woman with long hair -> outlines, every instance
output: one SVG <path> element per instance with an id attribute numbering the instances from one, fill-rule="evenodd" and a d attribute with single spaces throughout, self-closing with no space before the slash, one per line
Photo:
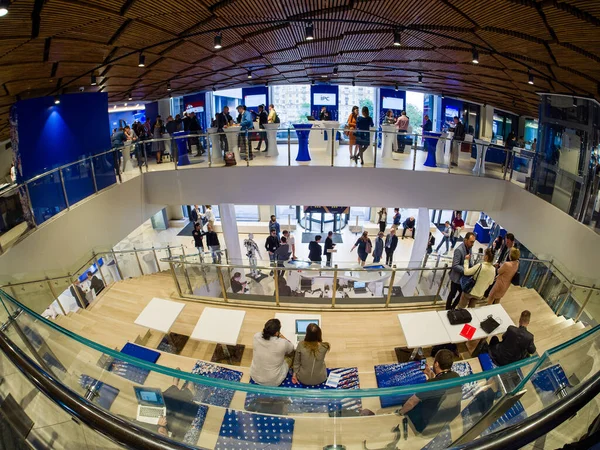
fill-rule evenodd
<path id="1" fill-rule="evenodd" d="M 310 323 L 306 330 L 306 335 L 303 341 L 298 344 L 294 357 L 292 382 L 296 384 L 300 383 L 311 386 L 318 385 L 326 381 L 327 377 L 325 357 L 330 348 L 330 344 L 326 342 L 322 342 L 322 331 L 318 325 L 314 323 Z"/>
<path id="2" fill-rule="evenodd" d="M 349 145 L 350 159 L 353 160 L 358 154 L 358 147 L 356 144 L 356 138 L 355 133 L 358 116 L 358 112 L 359 110 L 358 106 L 353 106 L 352 110 L 347 122 L 348 131 Z"/>
<path id="3" fill-rule="evenodd" d="M 358 252 L 358 263 L 362 266 L 364 266 L 368 255 L 372 249 L 372 244 L 368 236 L 368 231 L 364 231 L 360 238 L 356 241 L 355 245 L 351 248 L 351 252 L 358 247 L 357 254 Z"/>
<path id="4" fill-rule="evenodd" d="M 262 332 L 256 333 L 253 338 L 253 357 L 250 369 L 250 375 L 253 381 L 260 385 L 273 386 L 279 386 L 285 379 L 289 371 L 293 357 L 294 347 L 292 343 L 281 334 L 281 322 L 277 319 L 270 319 L 265 324 Z"/>
<path id="5" fill-rule="evenodd" d="M 472 276 L 475 281 L 475 284 L 469 293 L 462 292 L 458 306 L 459 309 L 474 308 L 479 300 L 483 299 L 488 288 L 493 282 L 495 277 L 495 269 L 492 264 L 493 256 L 491 249 L 486 249 L 483 257 L 483 261 L 469 268 L 469 260 L 471 256 L 469 255 L 465 256 L 464 269 L 464 276 Z"/>
<path id="6" fill-rule="evenodd" d="M 372 119 L 369 114 L 369 110 L 366 106 L 362 108 L 362 115 L 356 119 L 356 128 L 363 131 L 356 132 L 356 143 L 358 144 L 359 150 L 358 154 L 353 157 L 357 164 L 360 157 L 361 165 L 364 165 L 364 161 L 363 156 L 364 153 L 371 143 L 371 138 L 370 127 L 374 127 L 374 123 Z"/>
<path id="7" fill-rule="evenodd" d="M 500 303 L 500 301 L 509 289 L 512 280 L 519 268 L 520 250 L 515 247 L 511 247 L 509 255 L 509 259 L 500 266 L 493 286 L 488 296 L 488 305 Z"/>

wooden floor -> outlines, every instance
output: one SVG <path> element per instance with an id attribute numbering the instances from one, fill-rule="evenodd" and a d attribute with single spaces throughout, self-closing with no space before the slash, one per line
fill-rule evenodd
<path id="1" fill-rule="evenodd" d="M 89 339 L 109 347 L 120 349 L 128 340 L 154 349 L 164 336 L 132 323 L 154 296 L 186 303 L 186 307 L 172 328 L 172 332 L 190 335 L 204 307 L 201 303 L 183 300 L 177 296 L 171 274 L 166 272 L 118 282 L 106 289 L 88 309 L 56 318 L 57 324 Z M 328 367 L 356 366 L 359 370 L 361 388 L 377 388 L 373 365 L 397 362 L 394 347 L 404 346 L 406 342 L 397 318 L 397 311 L 348 312 L 343 310 L 322 312 L 323 339 L 331 343 L 331 351 L 327 358 Z M 334 436 L 349 449 L 362 449 L 362 441 L 366 438 L 370 448 L 382 447 L 393 439 L 390 431 L 400 420 L 393 413 L 394 408 L 381 409 L 378 397 L 363 398 L 363 407 L 375 412 L 377 416 L 333 420 L 323 415 L 315 414 L 296 415 L 293 449 L 321 448 L 333 442 Z M 557 317 L 537 293 L 529 289 L 512 287 L 501 303 L 516 324 L 522 310 L 529 309 L 533 315 L 529 329 L 535 336 L 535 342 L 539 354 L 585 331 L 583 324 Z M 95 365 L 100 356 L 99 352 L 76 345 L 68 338 L 62 337 L 53 341 L 53 350 L 60 353 L 62 362 L 71 358 L 72 364 L 67 373 L 84 373 L 97 377 L 122 390 L 110 411 L 130 417 L 135 417 L 136 404 L 130 382 L 111 373 L 104 372 Z M 282 308 L 264 309 L 246 308 L 246 315 L 238 342 L 246 346 L 241 367 L 231 367 L 244 372 L 242 382 L 249 382 L 249 368 L 252 357 L 252 338 L 276 312 L 286 312 Z M 158 364 L 190 372 L 197 360 L 209 361 L 215 349 L 214 344 L 189 341 L 179 356 L 163 352 Z M 225 409 L 211 406 L 198 443 L 201 447 L 214 448 Z M 145 385 L 166 389 L 172 382 L 172 378 L 152 372 Z M 411 434 L 411 438 L 402 448 L 420 448 L 430 440 Z M 532 393 L 522 399 L 527 408 L 541 408 L 537 395 Z M 466 347 L 459 347 L 465 359 L 470 362 L 474 372 L 482 371 L 478 359 L 469 359 Z M 236 392 L 231 408 L 242 410 L 246 393 Z M 454 421 L 452 428 L 453 438 L 462 434 L 462 421 Z M 480 384 L 493 383 L 493 380 L 482 380 Z"/>

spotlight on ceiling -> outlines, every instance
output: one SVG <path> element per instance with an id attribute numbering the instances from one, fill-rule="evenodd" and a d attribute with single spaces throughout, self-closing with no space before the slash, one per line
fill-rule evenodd
<path id="1" fill-rule="evenodd" d="M 421 74 L 419 74 L 418 79 L 418 83 L 421 84 L 423 83 L 423 75 Z"/>
<path id="2" fill-rule="evenodd" d="M 533 74 L 529 73 L 528 74 L 528 84 L 533 85 L 534 83 L 534 78 Z"/>
<path id="3" fill-rule="evenodd" d="M 138 63 L 138 67 L 145 67 L 145 55 L 143 55 L 140 51 Z"/>
<path id="4" fill-rule="evenodd" d="M 443 91 L 441 93 L 441 98 L 444 99 L 445 97 Z"/>
<path id="5" fill-rule="evenodd" d="M 252 79 L 252 72 L 249 70 L 247 74 L 247 78 L 250 79 Z"/>
<path id="6" fill-rule="evenodd" d="M 474 64 L 478 64 L 479 62 L 479 54 L 477 49 L 475 47 L 472 51 L 472 63 Z"/>
<path id="7" fill-rule="evenodd" d="M 574 96 L 573 98 L 573 107 L 577 107 L 578 105 L 577 100 Z"/>
<path id="8" fill-rule="evenodd" d="M 327 78 L 327 75 L 326 74 L 322 74 L 321 77 L 322 78 Z"/>
<path id="9" fill-rule="evenodd" d="M 399 89 L 399 88 L 398 84 L 395 84 L 395 91 L 398 91 Z"/>
<path id="10" fill-rule="evenodd" d="M 125 101 L 124 106 L 127 107 L 128 105 L 127 101 L 126 103 Z"/>
<path id="11" fill-rule="evenodd" d="M 133 99 L 132 94 L 130 91 L 128 94 L 128 100 L 131 101 Z"/>
<path id="12" fill-rule="evenodd" d="M 393 45 L 398 47 L 402 45 L 401 42 L 401 32 L 397 30 L 395 30 L 394 33 L 394 40 Z"/>
<path id="13" fill-rule="evenodd" d="M 311 80 L 311 85 L 315 86 L 313 85 L 315 85 L 315 80 Z"/>
<path id="14" fill-rule="evenodd" d="M 336 66 L 333 70 L 333 75 L 336 76 L 338 75 L 338 69 Z"/>
<path id="15" fill-rule="evenodd" d="M 60 104 L 60 97 L 59 95 L 55 95 L 54 98 L 54 104 L 56 105 Z"/>
<path id="16" fill-rule="evenodd" d="M 170 81 L 167 81 L 167 91 L 171 91 L 172 90 Z"/>
<path id="17" fill-rule="evenodd" d="M 309 22 L 305 28 L 305 40 L 313 40 L 314 38 L 314 31 L 312 21 L 310 24 Z"/>
<path id="18" fill-rule="evenodd" d="M 214 49 L 221 49 L 222 47 L 222 36 L 220 32 L 214 37 Z"/>
<path id="19" fill-rule="evenodd" d="M 0 17 L 6 16 L 8 13 L 8 9 L 10 5 L 10 0 L 0 0 Z"/>
<path id="20" fill-rule="evenodd" d="M 92 74 L 91 77 L 91 83 L 89 83 L 93 86 L 96 86 L 97 84 L 97 79 L 96 75 Z"/>
<path id="21" fill-rule="evenodd" d="M 356 81 L 352 80 L 352 86 L 355 86 L 355 82 Z"/>

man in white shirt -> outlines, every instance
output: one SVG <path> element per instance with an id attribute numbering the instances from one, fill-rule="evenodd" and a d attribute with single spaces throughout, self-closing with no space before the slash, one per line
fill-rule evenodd
<path id="1" fill-rule="evenodd" d="M 253 340 L 253 357 L 250 369 L 250 375 L 253 381 L 260 385 L 271 386 L 279 386 L 285 379 L 288 374 L 293 359 L 294 345 L 280 333 L 281 325 L 279 319 L 269 319 L 265 325 L 263 331 L 255 334 Z"/>
<path id="2" fill-rule="evenodd" d="M 202 217 L 207 219 L 208 224 L 212 227 L 213 231 L 214 229 L 215 216 L 212 210 L 211 205 L 205 205 L 206 211 L 202 216 Z"/>
<path id="3" fill-rule="evenodd" d="M 285 230 L 282 233 L 283 236 L 286 237 L 287 243 L 289 246 L 291 250 L 292 254 L 292 259 L 295 260 L 297 259 L 295 252 L 296 248 L 295 243 L 295 237 L 289 231 Z"/>

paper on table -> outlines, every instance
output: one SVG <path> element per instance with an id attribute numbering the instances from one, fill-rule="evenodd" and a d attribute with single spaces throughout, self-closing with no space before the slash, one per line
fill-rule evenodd
<path id="1" fill-rule="evenodd" d="M 472 339 L 475 333 L 476 329 L 476 328 L 468 324 L 465 324 L 460 333 L 460 335 L 470 340 Z"/>
<path id="2" fill-rule="evenodd" d="M 342 375 L 338 373 L 331 372 L 328 377 L 328 378 L 326 382 L 326 386 L 333 388 L 337 388 L 340 381 L 342 377 Z"/>

